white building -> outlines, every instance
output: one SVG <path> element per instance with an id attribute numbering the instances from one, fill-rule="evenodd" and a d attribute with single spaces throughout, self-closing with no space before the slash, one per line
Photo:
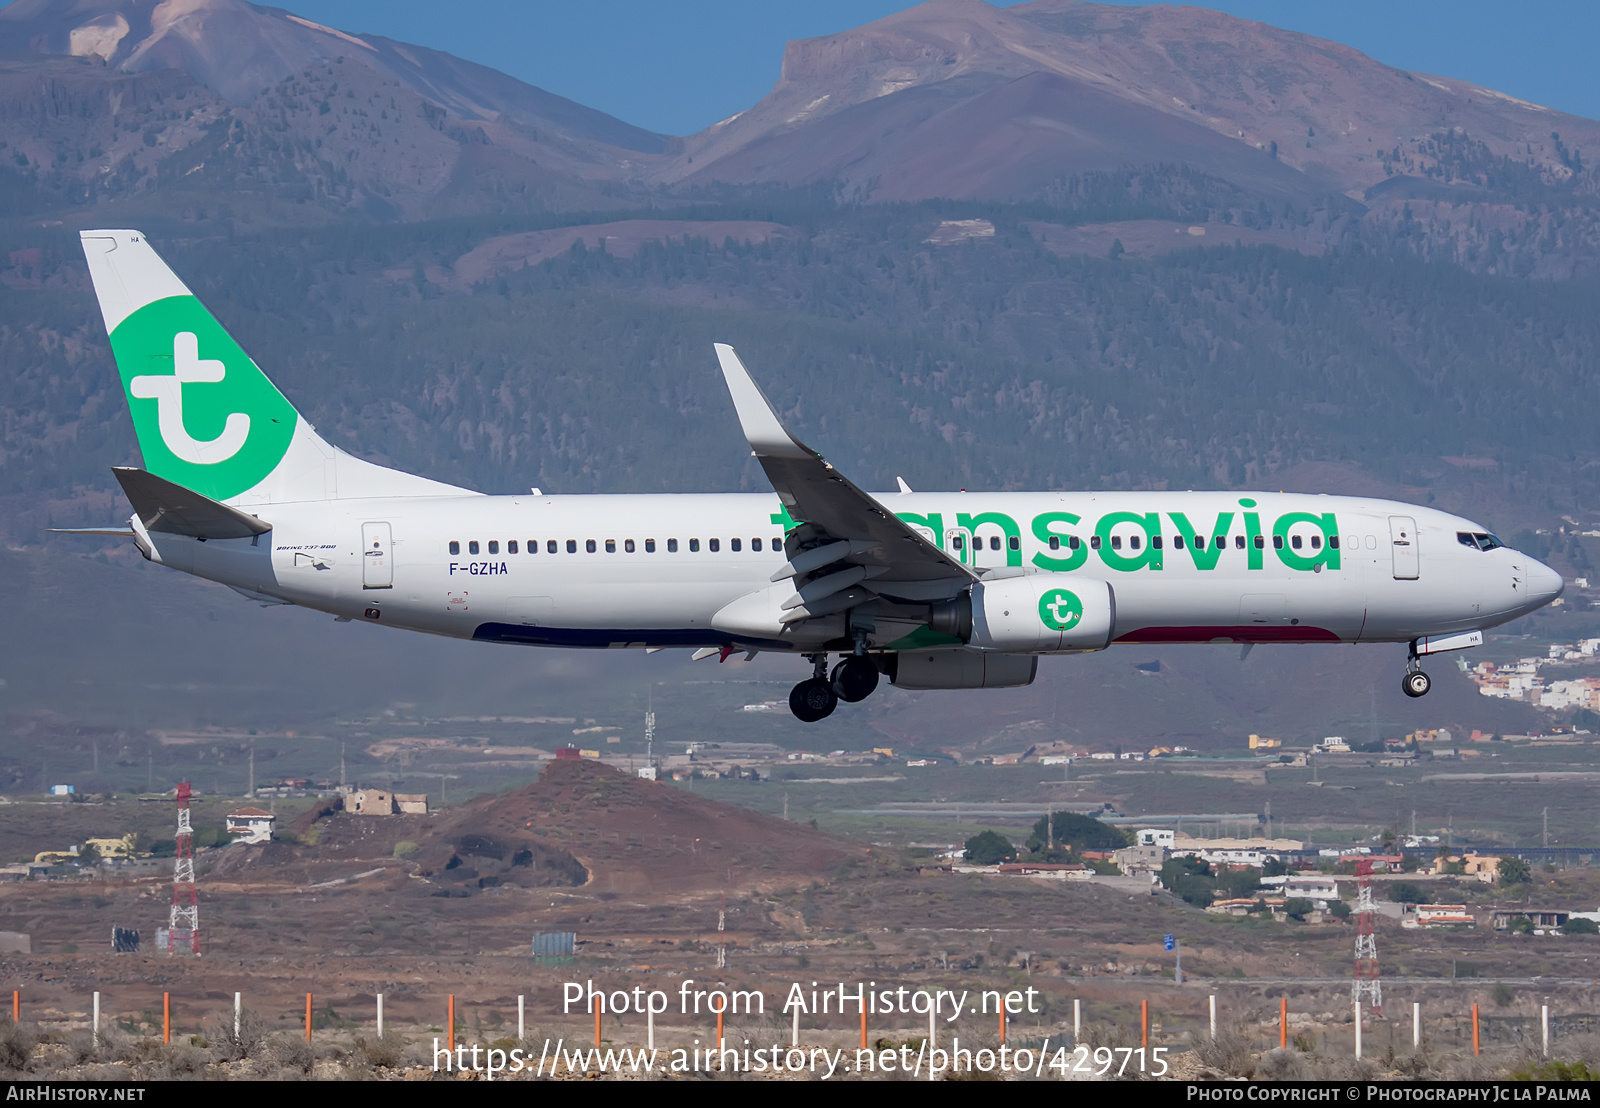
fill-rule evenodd
<path id="1" fill-rule="evenodd" d="M 1138 846 L 1158 846 L 1171 850 L 1175 844 L 1176 834 L 1175 830 L 1150 828 L 1138 830 Z"/>
<path id="2" fill-rule="evenodd" d="M 247 807 L 228 814 L 226 818 L 226 826 L 228 834 L 236 836 L 235 842 L 253 845 L 272 841 L 276 818 L 275 814 L 252 807 Z"/>
<path id="3" fill-rule="evenodd" d="M 1328 875 L 1283 875 L 1263 878 L 1261 885 L 1280 889 L 1286 898 L 1303 898 L 1316 902 L 1320 908 L 1326 908 L 1330 903 L 1340 899 L 1335 879 Z"/>

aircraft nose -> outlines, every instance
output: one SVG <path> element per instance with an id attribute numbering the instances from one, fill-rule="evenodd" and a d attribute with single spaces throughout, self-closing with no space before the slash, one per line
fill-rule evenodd
<path id="1" fill-rule="evenodd" d="M 1526 593 L 1528 602 L 1538 606 L 1544 606 L 1559 597 L 1564 590 L 1564 580 L 1558 572 L 1538 561 L 1530 558 L 1526 576 Z"/>

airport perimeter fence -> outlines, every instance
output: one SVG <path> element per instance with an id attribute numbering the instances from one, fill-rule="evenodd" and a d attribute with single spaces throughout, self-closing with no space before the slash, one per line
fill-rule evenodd
<path id="1" fill-rule="evenodd" d="M 1291 1013 L 1287 997 L 1280 999 L 1276 1019 L 1260 1019 L 1260 1008 L 1252 1004 L 1243 1019 L 1255 1028 L 1252 1045 L 1263 1052 L 1292 1046 L 1334 1054 L 1352 1050 L 1358 1058 L 1421 1048 L 1478 1055 L 1488 1046 L 1512 1047 L 1547 1057 L 1563 1042 L 1600 1034 L 1600 1013 L 1554 1013 L 1546 1002 L 1535 1015 L 1486 1014 L 1474 1003 L 1468 1011 L 1425 1009 L 1419 1004 L 1391 1004 L 1387 1019 L 1355 1006 L 1345 1009 L 1349 1022 L 1312 1037 L 1302 1010 Z M 1096 1044 L 1083 1038 L 1086 1028 L 1094 1038 L 1088 1006 L 1074 998 L 1070 1034 L 1064 1027 L 1042 1036 L 1037 1028 L 1012 1027 L 1004 1013 L 955 1029 L 930 1018 L 925 1037 L 934 1046 L 953 1035 L 978 1031 L 983 1038 L 1036 1050 L 1052 1042 L 1055 1048 L 1076 1049 L 1080 1041 L 1092 1050 Z M 1148 999 L 1140 1000 L 1138 1028 L 1114 1016 L 1098 1025 L 1102 1034 L 1109 1025 L 1120 1045 L 1159 1046 L 1164 1037 L 1177 1049 L 1187 1049 L 1237 1023 L 1241 1016 L 1219 1007 L 1216 993 L 1208 997 L 1209 1019 L 1198 1029 L 1182 1036 L 1161 1036 L 1160 1016 Z M 581 1014 L 593 1018 L 593 1041 L 656 1048 L 656 1026 L 653 1012 L 625 1027 L 605 1010 L 603 1000 Z M 439 1006 L 437 1031 L 450 1051 L 486 1037 L 467 1034 L 455 994 L 447 994 Z M 381 1039 L 385 1032 L 384 993 L 372 994 L 372 1019 L 344 1017 L 337 1026 L 349 1032 L 371 1027 Z M 877 1028 L 877 1040 L 865 1010 L 859 1017 L 860 1045 L 920 1038 L 916 1030 Z M 129 1020 L 102 1019 L 101 992 L 92 993 L 90 1031 L 96 1042 L 114 1025 L 127 1029 Z M 312 992 L 304 996 L 303 1036 L 309 1044 L 320 1026 Z M 722 1047 L 726 1030 L 724 1011 L 716 1011 L 704 1028 L 708 1042 Z M 173 994 L 162 993 L 161 1034 L 163 1042 L 173 1041 Z M 518 994 L 515 1013 L 516 1042 L 527 1040 L 527 995 Z M 803 1031 L 814 1034 L 822 1029 L 802 1026 L 798 1010 L 787 1023 L 789 1046 L 800 1046 Z M 22 1023 L 24 1008 L 21 989 L 12 991 L 10 1013 L 12 1024 Z M 244 1012 L 242 993 L 235 992 L 232 1007 L 235 1038 Z M 510 1010 L 495 1018 L 496 1027 L 509 1031 Z M 825 1032 L 836 1037 L 841 1029 L 833 1026 Z"/>

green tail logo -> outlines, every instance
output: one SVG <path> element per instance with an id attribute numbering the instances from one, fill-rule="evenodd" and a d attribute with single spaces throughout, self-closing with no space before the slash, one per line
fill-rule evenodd
<path id="1" fill-rule="evenodd" d="M 194 296 L 172 296 L 149 303 L 124 319 L 109 336 L 147 467 L 152 473 L 217 500 L 226 500 L 249 490 L 272 472 L 289 448 L 298 417 L 292 406 Z"/>

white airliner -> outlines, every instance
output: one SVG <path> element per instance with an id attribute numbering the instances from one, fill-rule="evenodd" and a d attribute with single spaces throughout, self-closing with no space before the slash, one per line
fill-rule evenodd
<path id="1" fill-rule="evenodd" d="M 1024 687 L 1034 679 L 1039 655 L 1095 652 L 1116 643 L 1409 643 L 1403 690 L 1414 698 L 1429 691 L 1419 656 L 1481 644 L 1482 631 L 1538 609 L 1562 593 L 1562 577 L 1474 522 L 1436 510 L 1378 499 L 1276 493 L 1172 492 L 916 493 L 866 494 L 790 434 L 729 346 L 715 348 L 744 433 L 776 494 L 485 495 L 364 462 L 324 442 L 135 230 L 82 231 L 82 242 L 146 466 L 114 470 L 134 509 L 128 528 L 89 532 L 130 536 L 147 559 L 224 584 L 259 602 L 293 604 L 395 627 L 487 642 L 566 647 L 695 648 L 697 657 L 764 652 L 801 655 L 813 669 L 791 692 L 793 714 L 810 723 L 870 694 L 883 676 L 905 689 Z"/>

